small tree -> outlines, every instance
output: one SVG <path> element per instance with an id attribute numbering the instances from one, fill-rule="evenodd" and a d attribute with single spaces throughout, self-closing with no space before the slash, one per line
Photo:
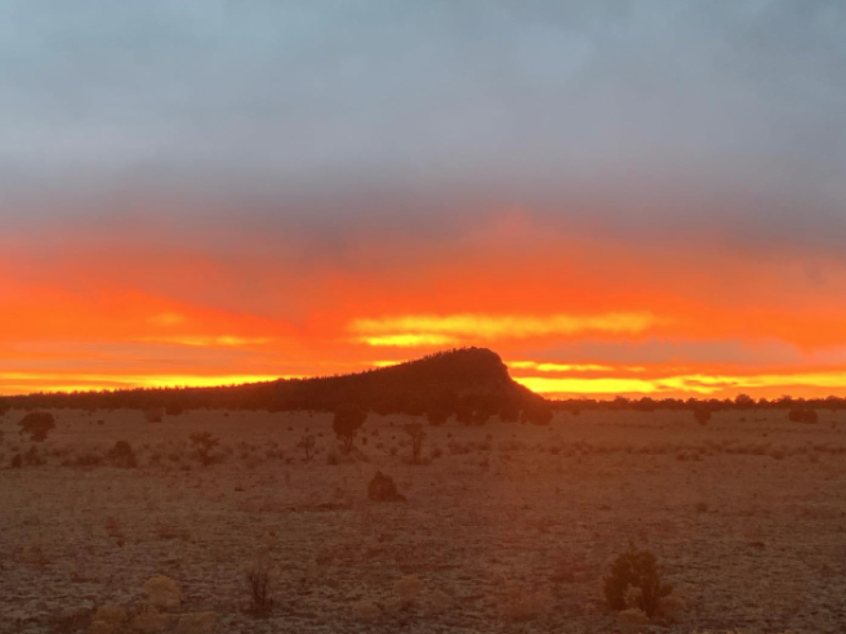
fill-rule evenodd
<path id="1" fill-rule="evenodd" d="M 532 424 L 541 426 L 545 426 L 550 424 L 554 416 L 553 411 L 546 402 L 533 402 L 526 405 L 522 413 L 523 420 Z"/>
<path id="2" fill-rule="evenodd" d="M 410 436 L 412 444 L 412 463 L 417 464 L 419 463 L 421 451 L 426 437 L 426 433 L 421 424 L 417 423 L 406 424 L 404 428 L 406 433 Z"/>
<path id="3" fill-rule="evenodd" d="M 170 402 L 164 409 L 165 414 L 168 416 L 180 416 L 185 412 L 183 405 L 177 402 Z M 155 422 L 160 422 L 159 420 Z"/>
<path id="4" fill-rule="evenodd" d="M 164 415 L 164 408 L 150 408 L 143 412 L 145 420 L 150 423 L 161 423 L 163 419 Z"/>
<path id="5" fill-rule="evenodd" d="M 611 609 L 618 611 L 634 608 L 640 609 L 649 617 L 653 616 L 658 609 L 660 600 L 669 595 L 673 589 L 671 584 L 663 582 L 654 554 L 646 550 L 638 551 L 630 541 L 628 551 L 618 556 L 612 566 L 611 574 L 605 578 L 603 588 L 607 603 Z"/>
<path id="6" fill-rule="evenodd" d="M 137 467 L 137 458 L 130 444 L 126 441 L 117 441 L 113 448 L 108 452 L 107 457 L 110 462 L 115 466 L 125 468 L 133 468 Z"/>
<path id="7" fill-rule="evenodd" d="M 220 440 L 209 432 L 197 432 L 191 434 L 189 437 L 196 451 L 198 460 L 205 466 L 212 464 L 216 460 L 216 456 L 212 455 L 212 451 L 220 444 Z"/>
<path id="8" fill-rule="evenodd" d="M 711 410 L 701 407 L 693 409 L 694 420 L 700 425 L 706 425 L 710 421 L 711 417 Z"/>
<path id="9" fill-rule="evenodd" d="M 298 443 L 297 442 L 297 447 L 303 450 L 305 455 L 305 459 L 307 462 L 311 460 L 313 456 L 316 442 L 314 435 L 307 435 L 302 437 Z"/>
<path id="10" fill-rule="evenodd" d="M 19 423 L 20 431 L 20 435 L 29 435 L 32 442 L 43 442 L 55 427 L 55 420 L 52 414 L 45 412 L 36 412 L 27 413 Z"/>
<path id="11" fill-rule="evenodd" d="M 813 424 L 818 422 L 818 415 L 815 410 L 809 409 L 794 408 L 789 411 L 788 415 L 789 421 L 807 423 Z"/>
<path id="12" fill-rule="evenodd" d="M 269 569 L 267 565 L 262 563 L 256 565 L 246 573 L 246 580 L 251 599 L 250 612 L 257 617 L 266 617 L 270 615 L 273 609 L 274 602 L 270 595 L 271 577 Z"/>
<path id="13" fill-rule="evenodd" d="M 378 471 L 368 484 L 368 496 L 370 500 L 381 502 L 394 502 L 405 501 L 405 497 L 398 493 L 394 480 L 389 476 Z"/>
<path id="14" fill-rule="evenodd" d="M 333 423 L 333 430 L 337 437 L 342 442 L 344 451 L 348 452 L 352 450 L 355 439 L 360 429 L 366 421 L 368 415 L 367 411 L 355 406 L 342 406 L 335 411 Z"/>

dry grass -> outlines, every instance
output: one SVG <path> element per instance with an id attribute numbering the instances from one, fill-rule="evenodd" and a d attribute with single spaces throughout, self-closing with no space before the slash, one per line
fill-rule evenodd
<path id="1" fill-rule="evenodd" d="M 58 426 L 38 455 L 44 463 L 3 470 L 0 485 L 2 544 L 0 595 L 20 598 L 0 605 L 0 623 L 14 623 L 23 610 L 36 628 L 47 629 L 61 607 L 71 628 L 102 606 L 117 605 L 128 609 L 123 629 L 217 627 L 220 632 L 251 632 L 256 624 L 244 610 L 244 561 L 252 561 L 260 547 L 262 560 L 277 573 L 272 594 L 278 608 L 268 616 L 268 627 L 308 632 L 326 629 L 509 631 L 516 626 L 538 631 L 613 631 L 624 626 L 605 610 L 599 586 L 610 559 L 632 538 L 659 555 L 668 579 L 685 589 L 684 605 L 658 624 L 686 634 L 695 629 L 726 632 L 742 622 L 746 629 L 814 631 L 834 628 L 846 586 L 842 569 L 842 515 L 846 508 L 846 435 L 825 416 L 819 425 L 798 425 L 778 417 L 743 422 L 719 412 L 705 427 L 674 412 L 560 414 L 549 428 L 512 424 L 425 426 L 424 469 L 407 463 L 413 449 L 402 417 L 371 417 L 358 439 L 360 453 L 332 461 L 331 416 L 192 411 L 151 426 L 137 413 L 54 412 Z M 166 608 L 137 605 L 143 580 L 158 573 L 169 576 L 176 588 Z M 377 470 L 390 473 L 407 504 L 378 504 L 368 501 L 367 485 Z M 203 467 L 187 439 L 199 429 L 219 438 L 221 460 Z M 138 469 L 118 469 L 105 457 L 120 439 L 134 447 Z M 4 468 L 13 455 L 25 456 L 30 444 L 13 439 L 12 414 L 0 426 L 6 432 Z M 305 461 L 300 439 L 313 436 L 318 458 Z M 186 617 L 212 610 L 218 617 Z"/>

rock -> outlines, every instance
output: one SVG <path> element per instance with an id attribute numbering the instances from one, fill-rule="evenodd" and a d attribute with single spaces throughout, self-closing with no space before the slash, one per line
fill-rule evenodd
<path id="1" fill-rule="evenodd" d="M 168 577 L 159 575 L 151 578 L 144 584 L 144 589 L 147 595 L 150 605 L 160 608 L 174 608 L 181 604 L 183 597 L 176 584 L 173 580 Z"/>
<path id="2" fill-rule="evenodd" d="M 190 613 L 181 615 L 178 620 L 177 631 L 180 634 L 209 634 L 213 632 L 217 629 L 217 624 L 218 616 L 216 612 L 210 611 L 206 612 Z"/>

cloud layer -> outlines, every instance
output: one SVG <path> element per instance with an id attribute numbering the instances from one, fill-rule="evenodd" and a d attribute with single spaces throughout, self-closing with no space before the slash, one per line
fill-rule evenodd
<path id="1" fill-rule="evenodd" d="M 534 388 L 551 392 L 772 393 L 789 388 L 835 390 L 846 362 L 846 266 L 841 253 L 846 234 L 846 11 L 841 2 L 786 0 L 601 0 L 587 3 L 438 0 L 422 3 L 388 1 L 152 0 L 145 2 L 10 0 L 0 10 L 0 392 L 73 385 L 120 385 L 346 371 L 413 356 L 437 347 L 477 343 L 497 349 Z"/>

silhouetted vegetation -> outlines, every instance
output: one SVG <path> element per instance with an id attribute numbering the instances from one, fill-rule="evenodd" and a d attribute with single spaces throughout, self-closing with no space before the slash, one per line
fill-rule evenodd
<path id="1" fill-rule="evenodd" d="M 144 417 L 147 422 L 152 423 L 161 423 L 163 419 L 165 411 L 165 408 L 159 407 L 155 407 L 153 408 L 149 408 L 144 411 Z"/>
<path id="2" fill-rule="evenodd" d="M 796 408 L 789 410 L 788 416 L 790 421 L 813 424 L 818 422 L 818 415 L 816 411 L 811 409 Z"/>
<path id="3" fill-rule="evenodd" d="M 711 417 L 711 411 L 704 407 L 699 406 L 693 409 L 693 415 L 696 422 L 700 425 L 706 425 L 710 421 Z"/>
<path id="4" fill-rule="evenodd" d="M 117 441 L 113 448 L 107 453 L 107 458 L 113 466 L 124 468 L 133 468 L 137 467 L 137 459 L 133 449 L 127 441 Z"/>
<path id="5" fill-rule="evenodd" d="M 10 407 L 24 410 L 74 408 L 92 410 L 139 409 L 149 422 L 161 422 L 165 415 L 175 416 L 185 411 L 202 409 L 333 412 L 341 408 L 353 408 L 382 415 L 397 414 L 424 416 L 431 425 L 445 424 L 451 417 L 465 425 L 482 425 L 495 416 L 510 423 L 520 420 L 541 424 L 556 411 L 577 413 L 593 410 L 607 411 L 630 409 L 648 412 L 664 410 L 708 411 L 704 414 L 693 413 L 697 418 L 728 410 L 846 410 L 846 398 L 834 396 L 806 399 L 785 396 L 775 399 L 755 399 L 743 393 L 732 399 L 630 398 L 621 396 L 611 400 L 581 398 L 546 400 L 512 380 L 505 365 L 497 354 L 485 348 L 462 348 L 432 354 L 413 361 L 352 374 L 208 388 L 137 389 L 94 392 L 57 392 L 0 398 L 0 415 Z"/>
<path id="6" fill-rule="evenodd" d="M 253 616 L 261 618 L 269 616 L 273 609 L 274 602 L 270 595 L 271 577 L 269 569 L 266 564 L 257 564 L 246 573 L 246 579 L 247 585 L 250 595 L 250 605 L 248 610 Z"/>
<path id="7" fill-rule="evenodd" d="M 631 542 L 628 550 L 617 557 L 613 563 L 610 575 L 605 578 L 603 587 L 606 600 L 610 608 L 617 611 L 635 608 L 641 610 L 649 617 L 653 616 L 658 609 L 660 600 L 672 593 L 673 585 L 663 582 L 654 554 L 646 550 L 638 551 Z"/>
<path id="8" fill-rule="evenodd" d="M 539 401 L 529 404 L 523 411 L 524 421 L 532 424 L 544 426 L 550 424 L 554 415 L 553 411 L 546 403 Z"/>
<path id="9" fill-rule="evenodd" d="M 420 457 L 424 441 L 426 437 L 426 433 L 421 424 L 417 423 L 406 424 L 404 429 L 411 439 L 412 447 L 412 464 L 420 464 Z"/>
<path id="10" fill-rule="evenodd" d="M 29 435 L 32 442 L 43 442 L 55 427 L 55 420 L 52 414 L 45 412 L 35 411 L 26 414 L 19 423 L 20 431 L 20 435 Z"/>
<path id="11" fill-rule="evenodd" d="M 384 502 L 405 501 L 405 497 L 399 494 L 394 480 L 389 476 L 377 471 L 371 480 L 368 485 L 368 498 L 373 501 Z"/>
<path id="12" fill-rule="evenodd" d="M 316 438 L 312 435 L 306 435 L 297 443 L 297 447 L 303 450 L 304 454 L 304 458 L 307 462 L 311 460 L 315 452 Z"/>
<path id="13" fill-rule="evenodd" d="M 98 392 L 42 393 L 7 398 L 9 405 L 21 409 L 133 409 L 142 411 L 150 422 L 159 422 L 163 414 L 200 409 L 241 409 L 245 410 L 335 412 L 338 408 L 353 406 L 380 414 L 432 415 L 430 422 L 445 421 L 461 409 L 468 412 L 471 421 L 497 415 L 503 407 L 521 410 L 526 402 L 540 398 L 511 379 L 505 365 L 493 351 L 480 348 L 465 348 L 436 353 L 407 363 L 347 375 L 285 380 L 226 387 L 115 390 Z"/>
<path id="14" fill-rule="evenodd" d="M 335 412 L 333 420 L 333 431 L 341 442 L 345 452 L 350 452 L 353 447 L 354 441 L 360 429 L 366 421 L 368 413 L 361 408 L 354 405 L 345 405 L 338 408 Z"/>
<path id="15" fill-rule="evenodd" d="M 212 464 L 218 459 L 212 452 L 220 445 L 220 440 L 209 432 L 195 432 L 190 435 L 189 438 L 194 448 L 197 458 L 203 466 L 207 466 Z"/>

